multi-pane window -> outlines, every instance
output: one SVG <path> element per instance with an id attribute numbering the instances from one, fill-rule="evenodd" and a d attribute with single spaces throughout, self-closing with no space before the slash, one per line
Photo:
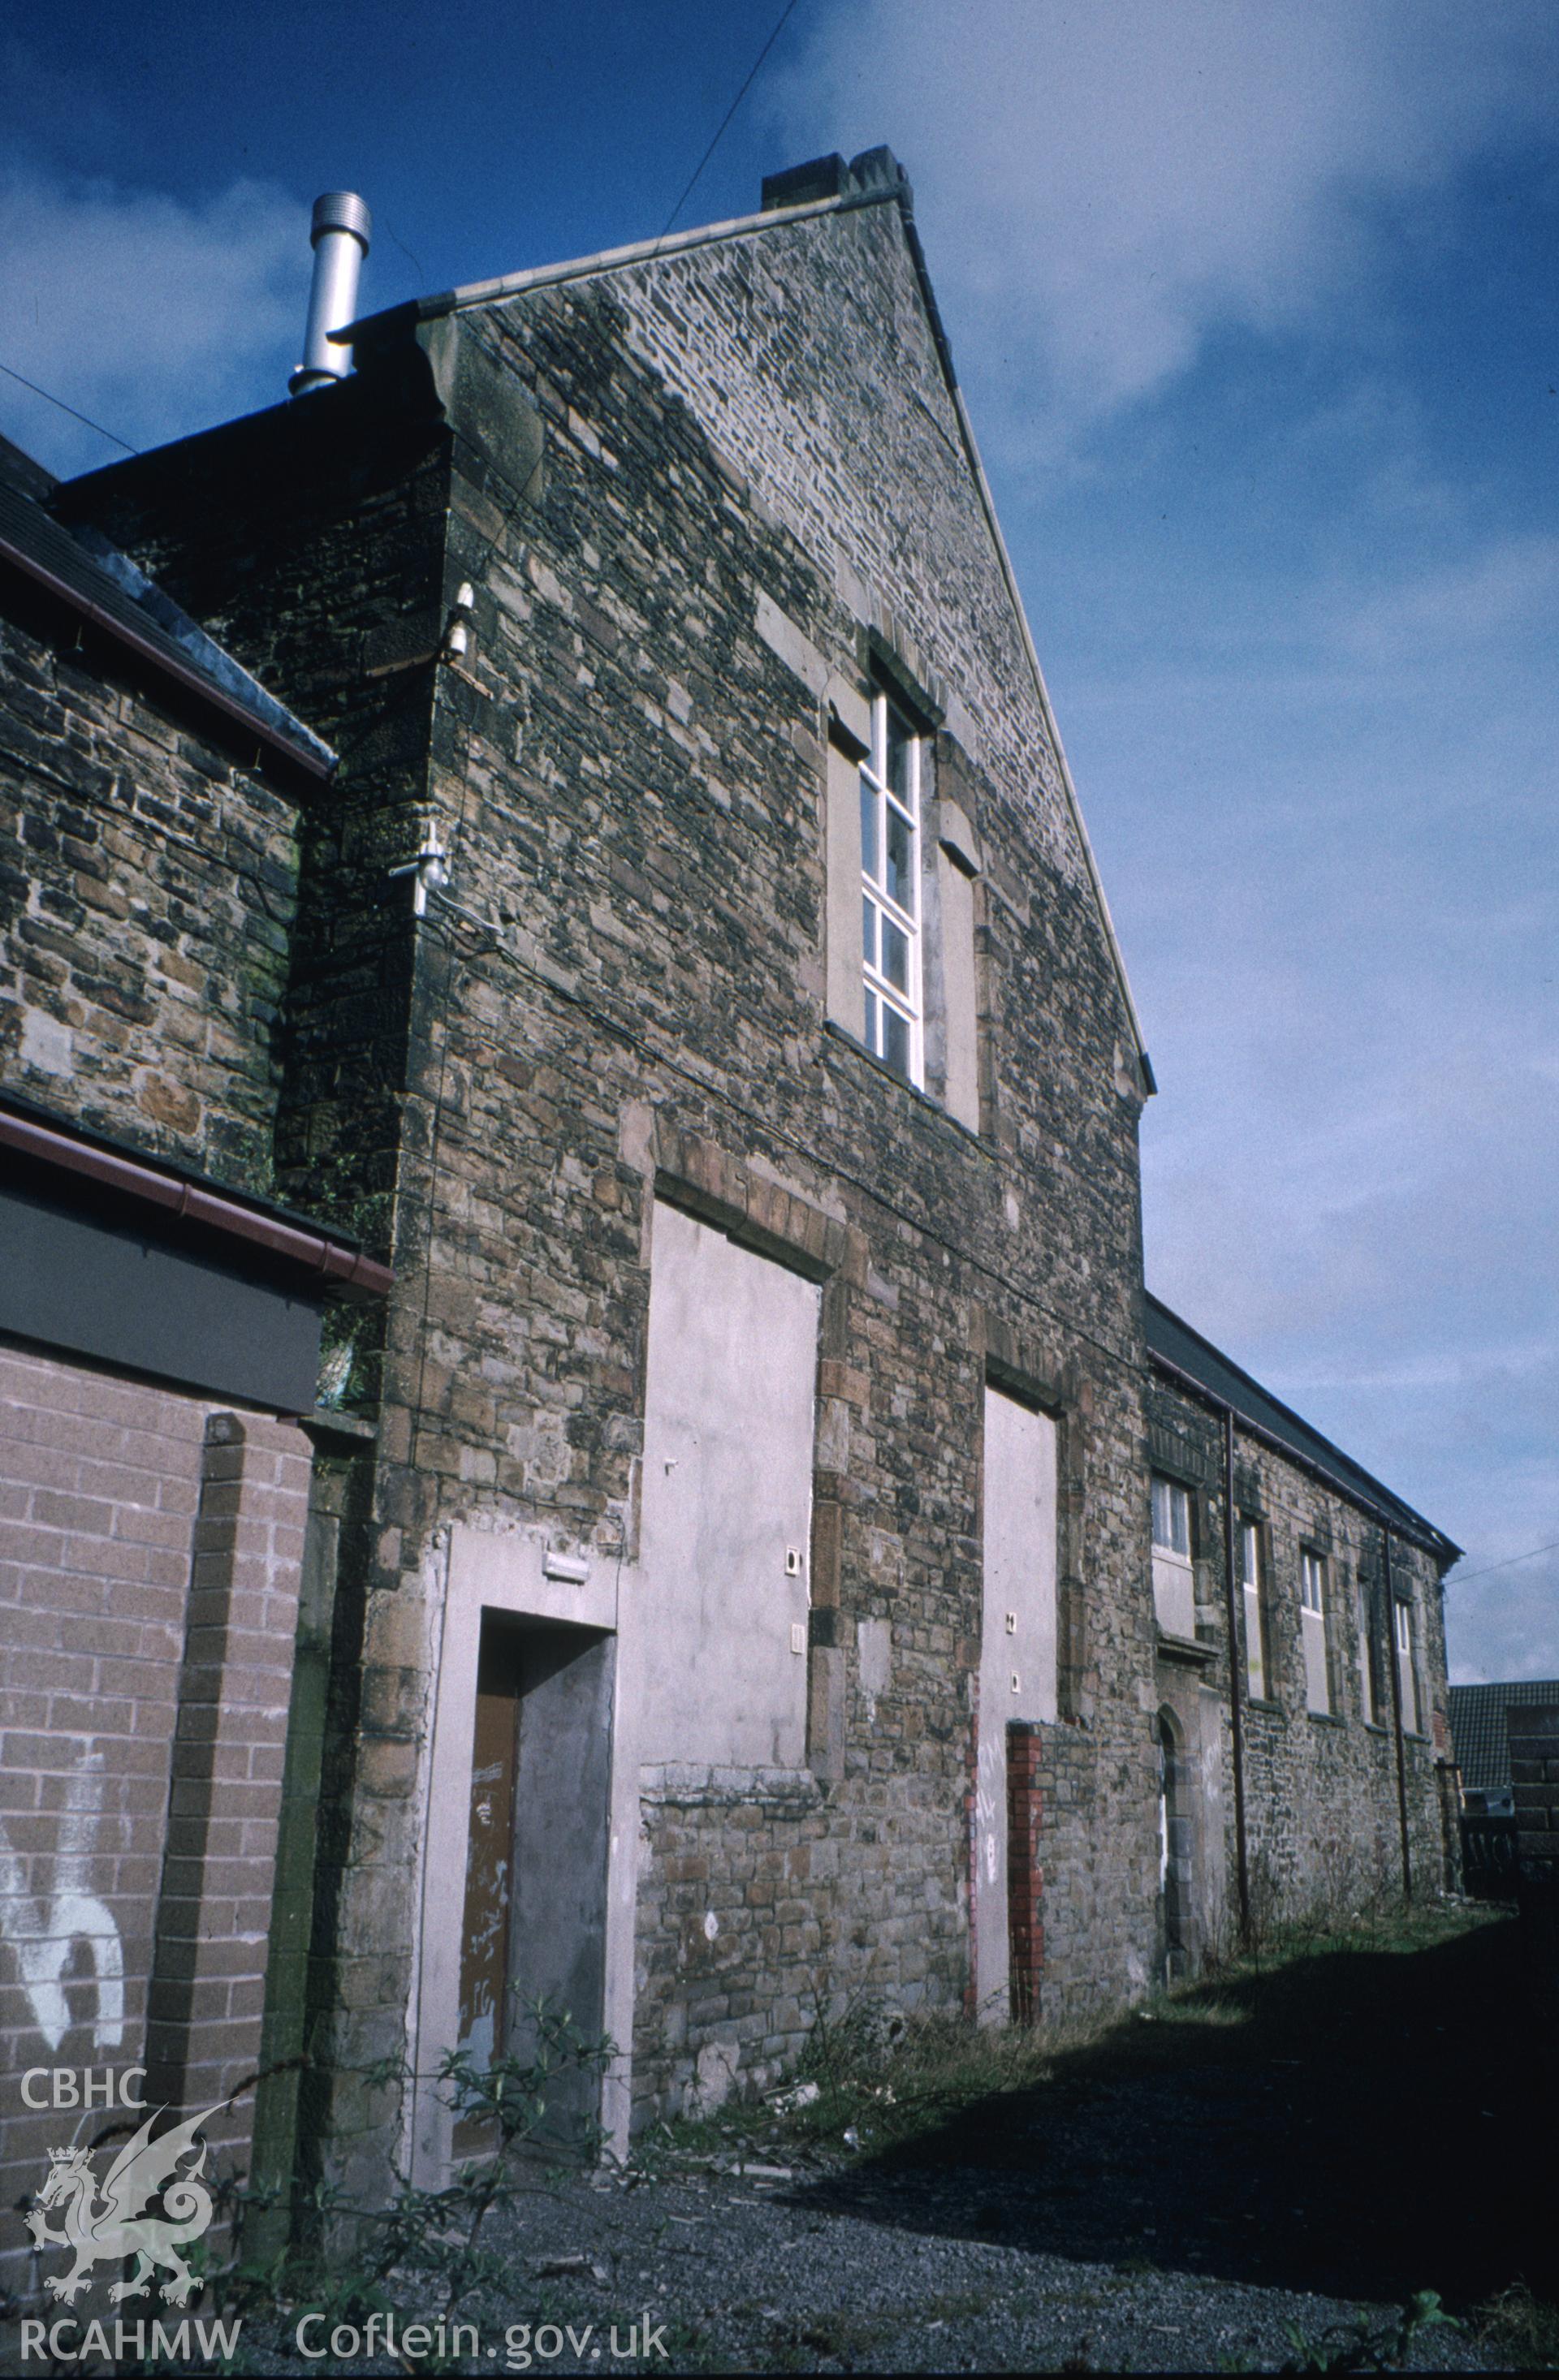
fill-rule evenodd
<path id="1" fill-rule="evenodd" d="M 1192 1549 L 1190 1496 L 1185 1486 L 1156 1475 L 1151 1479 L 1152 1575 L 1155 1616 L 1160 1627 L 1170 1634 L 1188 1639 L 1195 1637 L 1195 1591 Z"/>
<path id="2" fill-rule="evenodd" d="M 1151 1481 L 1152 1525 L 1154 1549 L 1190 1560 L 1190 1503 L 1188 1492 L 1182 1485 L 1156 1475 Z"/>
<path id="3" fill-rule="evenodd" d="M 920 880 L 920 743 L 908 722 L 884 694 L 871 702 L 871 746 L 859 769 L 865 1028 L 866 1046 L 906 1080 L 918 1085 L 922 1081 L 922 1019 Z"/>
<path id="4" fill-rule="evenodd" d="M 1413 1643 L 1412 1607 L 1407 1602 L 1399 1599 L 1395 1602 L 1395 1633 L 1403 1728 L 1412 1732 L 1422 1732 Z"/>
<path id="5" fill-rule="evenodd" d="M 1323 1556 L 1303 1549 L 1300 1556 L 1301 1634 L 1306 1673 L 1307 1706 L 1312 1712 L 1326 1714 L 1332 1709 L 1328 1662 L 1326 1568 Z"/>
<path id="6" fill-rule="evenodd" d="M 1259 1701 L 1267 1698 L 1268 1687 L 1264 1604 L 1262 1590 L 1261 1534 L 1259 1523 L 1243 1521 L 1240 1529 L 1240 1555 L 1244 1623 L 1247 1690 L 1248 1696 Z"/>

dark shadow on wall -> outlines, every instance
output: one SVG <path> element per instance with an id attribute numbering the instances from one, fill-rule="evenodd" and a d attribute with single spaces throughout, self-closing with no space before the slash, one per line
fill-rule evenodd
<path id="1" fill-rule="evenodd" d="M 1057 2055 L 1043 2082 L 965 2107 L 937 2129 L 896 2144 L 806 2194 L 806 2201 L 915 2231 L 976 2238 L 1091 2262 L 1153 2266 L 1292 2289 L 1389 2302 L 1425 2288 L 1467 2309 L 1521 2277 L 1541 2294 L 1551 2286 L 1552 2247 L 1539 2237 L 1539 2204 L 1529 2179 L 1545 2125 L 1525 2019 L 1515 1922 L 1506 1919 L 1423 1949 L 1311 1954 L 1268 1973 L 1208 1986 L 1118 2024 L 1097 2044 Z"/>

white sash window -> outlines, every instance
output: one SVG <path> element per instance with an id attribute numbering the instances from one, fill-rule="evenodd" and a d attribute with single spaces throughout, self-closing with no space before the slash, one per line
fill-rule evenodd
<path id="1" fill-rule="evenodd" d="M 1196 1630 L 1190 1493 L 1181 1484 L 1155 1475 L 1151 1481 L 1152 1548 L 1152 1582 L 1156 1621 L 1164 1633 L 1185 1639 L 1194 1639 Z"/>
<path id="2" fill-rule="evenodd" d="M 864 979 L 864 1038 L 868 1048 L 907 1081 L 920 1087 L 923 1083 L 922 977 L 920 937 L 920 740 L 886 695 L 878 694 L 871 703 L 871 743 L 859 769 Z"/>

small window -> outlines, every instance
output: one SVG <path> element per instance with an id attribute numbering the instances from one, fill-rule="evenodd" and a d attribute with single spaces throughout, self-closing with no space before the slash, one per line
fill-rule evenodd
<path id="1" fill-rule="evenodd" d="M 1268 1672 L 1260 1524 L 1246 1520 L 1241 1524 L 1240 1545 L 1247 1690 L 1249 1698 L 1264 1701 L 1268 1693 Z"/>
<path id="2" fill-rule="evenodd" d="M 1188 1492 L 1182 1485 L 1165 1478 L 1154 1476 L 1151 1488 L 1154 1549 L 1189 1560 L 1191 1551 L 1190 1526 L 1190 1501 Z"/>
<path id="3" fill-rule="evenodd" d="M 1151 1480 L 1152 1549 L 1152 1580 L 1155 1617 L 1163 1633 L 1188 1640 L 1195 1637 L 1195 1591 L 1192 1548 L 1191 1500 L 1188 1489 L 1178 1483 L 1156 1475 Z"/>
<path id="4" fill-rule="evenodd" d="M 868 1048 L 905 1079 L 920 1087 L 923 1080 L 922 978 L 920 922 L 921 741 L 886 695 L 877 694 L 871 705 L 871 744 L 859 768 L 865 1041 Z"/>
<path id="5" fill-rule="evenodd" d="M 1329 1714 L 1332 1709 L 1328 1650 L 1328 1603 L 1325 1559 L 1318 1553 L 1302 1549 L 1300 1559 L 1301 1633 L 1306 1672 L 1307 1708 L 1313 1713 Z"/>

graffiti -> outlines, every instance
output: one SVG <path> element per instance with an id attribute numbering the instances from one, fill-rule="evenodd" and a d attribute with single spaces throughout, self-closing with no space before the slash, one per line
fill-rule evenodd
<path id="1" fill-rule="evenodd" d="M 65 1982 L 79 1943 L 87 1945 L 91 1965 L 93 2046 L 100 2050 L 120 2046 L 124 2032 L 123 1949 L 117 1923 L 105 1902 L 88 1889 L 88 1874 L 103 1802 L 102 1754 L 85 1752 L 66 1780 L 66 1802 L 61 1815 L 51 1894 L 36 1897 L 28 1889 L 27 1869 L 0 1820 L 0 1937 L 12 1951 L 36 2028 L 51 2051 L 56 2050 L 74 2022 Z"/>

